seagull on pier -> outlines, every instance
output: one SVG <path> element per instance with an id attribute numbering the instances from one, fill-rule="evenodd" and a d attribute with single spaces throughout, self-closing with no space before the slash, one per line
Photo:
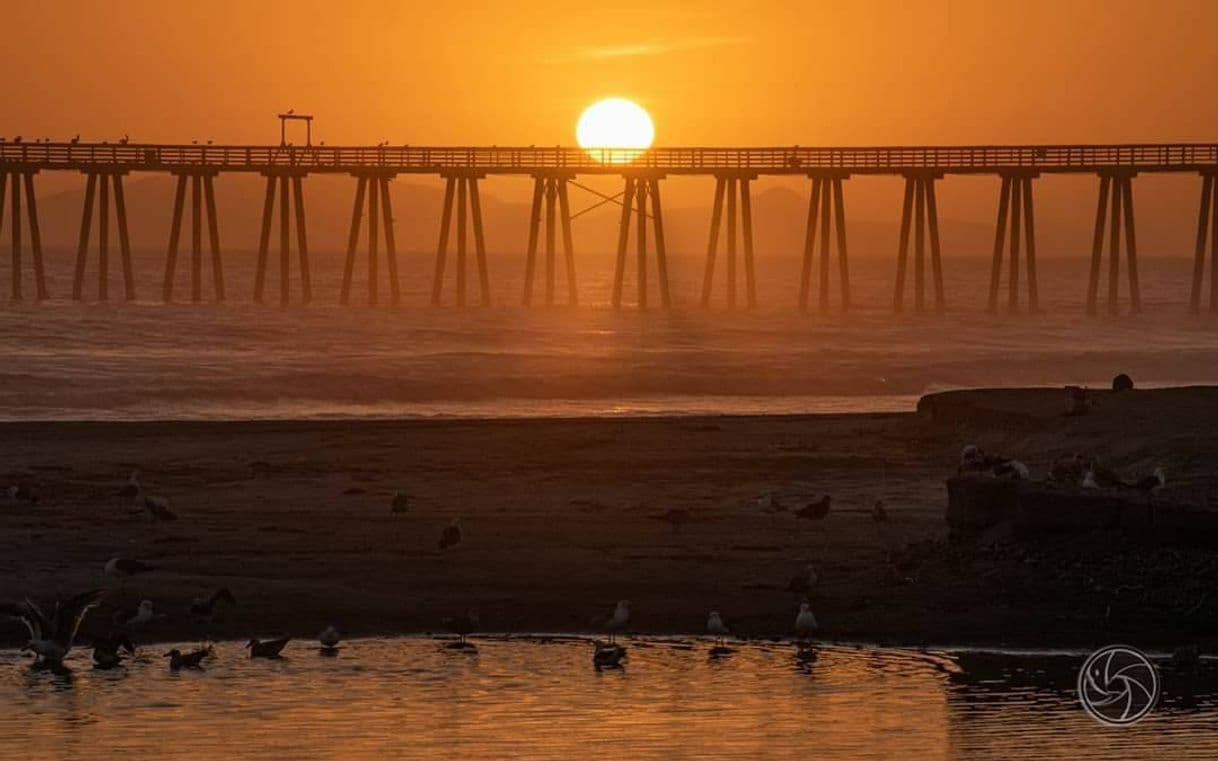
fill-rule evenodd
<path id="1" fill-rule="evenodd" d="M 78 144 L 80 141 L 80 136 L 78 132 L 72 139 L 71 137 L 70 143 L 73 144 Z"/>
<path id="2" fill-rule="evenodd" d="M 618 602 L 612 615 L 607 621 L 605 627 L 609 634 L 609 641 L 611 644 L 615 642 L 615 636 L 618 631 L 624 631 L 630 619 L 630 606 L 631 604 L 629 600 L 622 600 Z"/>
<path id="3" fill-rule="evenodd" d="M 459 518 L 454 518 L 449 525 L 444 528 L 440 537 L 438 544 L 440 551 L 455 546 L 461 542 L 463 538 L 463 534 Z"/>
<path id="4" fill-rule="evenodd" d="M 819 577 L 813 565 L 810 563 L 805 566 L 802 572 L 793 576 L 788 583 L 786 590 L 790 592 L 803 593 L 808 593 L 815 587 L 819 580 Z"/>
<path id="5" fill-rule="evenodd" d="M 136 575 L 156 571 L 158 567 L 138 560 L 120 557 L 113 557 L 105 564 L 104 573 L 108 576 L 124 579 Z"/>
<path id="6" fill-rule="evenodd" d="M 198 597 L 193 599 L 190 608 L 190 613 L 197 618 L 209 622 L 213 619 L 216 607 L 221 601 L 234 606 L 237 601 L 228 587 L 216 589 L 209 597 Z"/>
<path id="7" fill-rule="evenodd" d="M 321 653 L 329 655 L 336 654 L 339 649 L 339 644 L 341 640 L 340 634 L 333 625 L 328 625 L 318 636 L 318 640 L 321 647 Z"/>
<path id="8" fill-rule="evenodd" d="M 796 633 L 799 638 L 806 640 L 819 628 L 817 620 L 811 609 L 810 601 L 804 600 L 801 604 L 795 620 L 794 627 Z"/>
<path id="9" fill-rule="evenodd" d="M 184 668 L 189 669 L 198 670 L 202 669 L 202 661 L 211 655 L 213 651 L 211 647 L 205 647 L 187 653 L 183 653 L 179 650 L 175 648 L 170 651 L 163 656 L 170 659 L 169 668 L 173 671 L 178 671 Z"/>
<path id="10" fill-rule="evenodd" d="M 5 606 L 0 612 L 9 617 L 21 620 L 28 630 L 30 638 L 24 649 L 34 653 L 39 663 L 54 666 L 60 664 L 71 650 L 82 621 L 90 609 L 97 606 L 105 594 L 104 590 L 92 590 L 62 601 L 58 601 L 49 617 L 34 603 L 27 598 L 24 602 Z"/>
<path id="11" fill-rule="evenodd" d="M 798 518 L 804 519 L 821 520 L 825 519 L 829 513 L 831 508 L 831 497 L 828 495 L 823 495 L 819 501 L 813 502 L 798 510 L 793 514 Z"/>
<path id="12" fill-rule="evenodd" d="M 118 490 L 118 496 L 126 498 L 136 499 L 140 496 L 142 489 L 140 482 L 140 472 L 138 469 L 131 472 L 125 484 Z"/>
<path id="13" fill-rule="evenodd" d="M 1151 475 L 1145 477 L 1135 482 L 1128 484 L 1129 487 L 1145 492 L 1152 493 L 1157 491 L 1166 485 L 1165 471 L 1160 467 L 1156 467 Z"/>
<path id="14" fill-rule="evenodd" d="M 124 650 L 129 655 L 134 655 L 135 649 L 129 637 L 124 634 L 111 634 L 113 635 L 98 638 L 94 640 L 92 657 L 95 669 L 102 670 L 112 669 L 122 664 Z"/>
<path id="15" fill-rule="evenodd" d="M 282 651 L 290 640 L 290 637 L 284 637 L 265 641 L 261 641 L 255 638 L 250 639 L 245 647 L 250 650 L 250 655 L 251 659 L 257 658 L 272 659 L 279 658 Z"/>
<path id="16" fill-rule="evenodd" d="M 391 512 L 397 514 L 409 511 L 410 499 L 409 495 L 399 491 L 394 494 L 391 501 Z"/>
<path id="17" fill-rule="evenodd" d="M 725 646 L 725 638 L 730 634 L 730 630 L 724 623 L 718 611 L 713 610 L 709 613 L 706 625 L 707 633 L 714 637 L 716 646 Z"/>
<path id="18" fill-rule="evenodd" d="M 168 498 L 160 496 L 146 496 L 143 501 L 144 507 L 154 521 L 155 522 L 169 522 L 177 520 L 178 515 L 169 508 L 170 502 Z"/>
<path id="19" fill-rule="evenodd" d="M 124 145 L 128 144 L 129 140 L 129 136 L 125 134 L 119 142 Z"/>
<path id="20" fill-rule="evenodd" d="M 125 608 L 117 610 L 112 617 L 114 624 L 127 631 L 140 627 L 152 620 L 155 616 L 154 604 L 149 600 L 143 599 L 136 608 Z"/>

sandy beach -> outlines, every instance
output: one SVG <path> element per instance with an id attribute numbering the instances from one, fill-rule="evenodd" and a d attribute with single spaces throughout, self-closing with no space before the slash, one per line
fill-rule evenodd
<path id="1" fill-rule="evenodd" d="M 1065 646 L 1124 640 L 1165 647 L 1212 640 L 1218 618 L 1218 557 L 1202 547 L 1162 547 L 1130 536 L 1067 537 L 990 545 L 948 541 L 944 479 L 954 472 L 961 446 L 970 442 L 1020 458 L 1041 478 L 1054 457 L 1079 450 L 1133 476 L 1165 466 L 1171 494 L 1200 503 L 1211 501 L 1218 460 L 1218 388 L 1185 388 L 1098 395 L 1092 414 L 1068 419 L 1061 389 L 956 392 L 924 398 L 917 413 L 819 416 L 477 421 L 152 423 L 13 423 L 0 426 L 0 478 L 34 487 L 39 502 L 6 504 L 0 512 L 0 598 L 45 600 L 100 585 L 113 591 L 84 629 L 105 628 L 115 607 L 149 598 L 163 615 L 138 634 L 143 641 L 235 638 L 276 633 L 311 636 L 331 622 L 350 635 L 443 631 L 442 619 L 474 608 L 493 632 L 594 632 L 619 598 L 632 600 L 634 632 L 699 634 L 712 607 L 742 636 L 785 636 L 803 594 L 787 591 L 788 580 L 811 561 L 820 578 L 810 597 L 826 638 L 918 644 L 960 643 Z M 147 493 L 169 497 L 179 520 L 157 524 L 116 492 L 137 467 Z M 205 627 L 186 613 L 192 598 L 229 587 L 239 602 Z M 118 585 L 101 574 L 106 560 L 117 554 L 160 567 Z M 793 510 L 831 494 L 833 511 L 822 521 L 797 518 Z M 437 548 L 441 530 L 460 517 L 465 540 L 447 551 Z M 0 636 L 7 645 L 24 641 L 20 622 L 0 623 Z M 391 512 L 391 498 L 399 490 L 411 496 L 406 512 Z M 873 522 L 870 508 L 882 498 L 891 519 Z M 771 494 L 783 510 L 768 513 L 757 502 Z M 670 510 L 686 511 L 680 526 L 659 518 Z"/>

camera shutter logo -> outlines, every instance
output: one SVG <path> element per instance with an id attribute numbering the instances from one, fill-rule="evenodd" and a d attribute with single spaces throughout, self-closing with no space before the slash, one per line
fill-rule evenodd
<path id="1" fill-rule="evenodd" d="M 1134 648 L 1121 645 L 1110 645 L 1091 654 L 1079 672 L 1077 687 L 1080 701 L 1086 712 L 1096 720 L 1109 725 L 1128 725 L 1139 721 L 1151 711 L 1159 698 L 1160 682 L 1156 668 L 1146 655 Z"/>

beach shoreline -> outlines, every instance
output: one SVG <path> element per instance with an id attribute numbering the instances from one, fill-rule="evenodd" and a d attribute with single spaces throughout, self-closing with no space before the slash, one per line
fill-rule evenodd
<path id="1" fill-rule="evenodd" d="M 1218 603 L 1194 594 L 1216 580 L 1208 551 L 1152 546 L 1137 537 L 1102 535 L 983 546 L 950 539 L 944 517 L 947 479 L 965 442 L 1018 456 L 1041 478 L 1053 457 L 1082 450 L 1132 474 L 1165 463 L 1173 489 L 1191 499 L 1208 500 L 1218 467 L 1218 388 L 1193 387 L 1097 396 L 1093 414 L 1066 419 L 1061 389 L 998 389 L 932 394 L 913 413 L 468 420 L 0 423 L 0 479 L 33 486 L 40 500 L 0 508 L 0 601 L 30 597 L 40 602 L 101 585 L 113 591 L 82 627 L 85 637 L 108 625 L 114 608 L 148 598 L 163 615 L 137 634 L 141 642 L 237 639 L 280 632 L 310 638 L 331 622 L 351 637 L 444 631 L 443 619 L 475 609 L 489 632 L 595 633 L 618 599 L 632 600 L 631 630 L 644 634 L 700 634 L 708 610 L 718 609 L 736 633 L 751 637 L 787 636 L 802 598 L 810 598 L 826 639 L 880 644 L 1081 647 L 1116 641 L 1166 649 L 1213 639 Z M 116 492 L 136 468 L 148 493 L 168 497 L 179 520 L 158 524 Z M 220 587 L 230 588 L 239 601 L 205 627 L 186 612 L 192 599 Z M 160 569 L 116 585 L 101 574 L 106 559 L 120 555 L 152 563 Z M 1177 559 L 1135 593 L 1115 593 L 1166 553 Z M 833 509 L 823 521 L 799 519 L 793 512 L 828 493 Z M 820 579 L 810 593 L 787 591 L 788 581 L 811 561 Z M 460 517 L 464 541 L 440 551 L 440 531 Z M 21 623 L 3 622 L 0 644 L 23 644 Z M 397 491 L 411 495 L 406 512 L 392 513 L 390 502 Z M 869 513 L 881 498 L 891 519 L 876 524 Z M 768 496 L 781 508 L 762 509 L 757 500 Z"/>

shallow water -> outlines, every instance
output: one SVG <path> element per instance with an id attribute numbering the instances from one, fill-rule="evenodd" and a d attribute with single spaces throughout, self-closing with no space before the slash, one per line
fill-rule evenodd
<path id="1" fill-rule="evenodd" d="M 250 661 L 238 643 L 222 643 L 206 671 L 170 673 L 158 647 L 149 647 L 122 670 L 93 671 L 84 652 L 73 655 L 74 674 L 67 678 L 29 670 L 28 661 L 10 650 L 0 654 L 0 758 L 84 759 L 121 757 L 206 759 L 328 758 L 349 760 L 424 757 L 566 759 L 578 758 L 959 759 L 1153 759 L 1218 757 L 1218 671 L 1207 663 L 1200 675 L 1186 678 L 1163 666 L 1164 695 L 1152 715 L 1132 727 L 1106 728 L 1087 716 L 1075 701 L 1074 681 L 1085 654 L 1003 654 L 843 647 L 821 647 L 813 659 L 799 658 L 791 644 L 739 645 L 728 658 L 708 659 L 707 643 L 672 640 L 631 641 L 624 670 L 595 671 L 588 641 L 478 640 L 476 654 L 451 651 L 434 639 L 410 638 L 349 642 L 337 657 L 321 657 L 311 644 L 292 643 L 281 661 Z"/>
<path id="2" fill-rule="evenodd" d="M 1042 264 L 1042 315 L 984 315 L 988 263 L 982 258 L 952 260 L 945 273 L 949 312 L 940 316 L 891 315 L 891 262 L 859 259 L 852 273 L 856 309 L 848 316 L 797 313 L 797 259 L 777 259 L 758 269 L 760 308 L 754 313 L 703 312 L 697 306 L 700 260 L 674 260 L 675 310 L 670 314 L 607 309 L 612 270 L 592 268 L 581 275 L 581 308 L 529 310 L 519 307 L 519 268 L 496 262 L 494 307 L 459 310 L 428 308 L 428 258 L 413 256 L 403 275 L 403 307 L 336 307 L 339 270 L 336 257 L 319 257 L 315 271 L 315 303 L 307 307 L 254 306 L 249 293 L 251 256 L 234 254 L 229 267 L 230 301 L 223 305 L 162 305 L 153 300 L 160 253 L 136 260 L 142 301 L 77 304 L 66 300 L 0 306 L 0 419 L 216 419 L 417 416 L 498 416 L 825 412 L 910 410 L 923 392 L 955 387 L 1080 384 L 1104 385 L 1121 370 L 1143 385 L 1218 382 L 1218 320 L 1185 313 L 1190 262 L 1149 258 L 1144 264 L 1144 315 L 1088 318 L 1081 313 L 1087 274 L 1085 259 L 1048 259 Z M 51 294 L 70 291 L 70 255 L 51 255 Z"/>

